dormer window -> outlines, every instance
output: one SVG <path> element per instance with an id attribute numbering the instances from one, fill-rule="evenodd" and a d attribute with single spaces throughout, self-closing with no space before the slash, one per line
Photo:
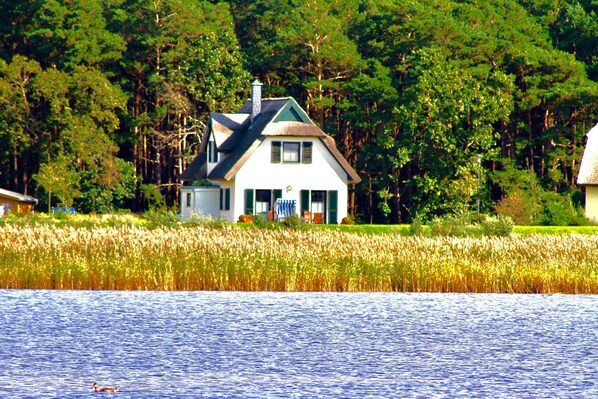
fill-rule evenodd
<path id="1" fill-rule="evenodd" d="M 218 152 L 216 144 L 214 141 L 209 141 L 208 144 L 207 148 L 208 162 L 213 163 L 217 163 L 218 161 Z"/>

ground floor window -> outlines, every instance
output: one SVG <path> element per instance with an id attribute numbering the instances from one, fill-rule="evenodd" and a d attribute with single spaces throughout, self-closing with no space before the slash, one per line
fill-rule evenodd
<path id="1" fill-rule="evenodd" d="M 254 213 L 259 214 L 267 218 L 267 212 L 270 211 L 272 204 L 272 190 L 256 190 L 255 197 L 255 208 Z"/>
<path id="2" fill-rule="evenodd" d="M 320 213 L 325 214 L 326 192 L 324 191 L 312 191 L 311 194 L 311 206 L 310 210 L 314 213 Z"/>
<path id="3" fill-rule="evenodd" d="M 282 190 L 278 189 L 245 189 L 245 214 L 258 214 L 268 219 L 268 213 L 274 209 L 274 205 L 277 199 L 282 198 Z"/>
<path id="4" fill-rule="evenodd" d="M 220 189 L 220 210 L 226 210 L 226 211 L 230 210 L 230 190 L 231 189 L 228 188 L 224 189 Z"/>
<path id="5" fill-rule="evenodd" d="M 338 207 L 338 191 L 334 190 L 327 191 L 321 190 L 301 190 L 301 204 L 300 202 L 301 216 L 306 222 L 315 223 L 329 223 L 334 224 L 338 223 L 337 219 Z"/>

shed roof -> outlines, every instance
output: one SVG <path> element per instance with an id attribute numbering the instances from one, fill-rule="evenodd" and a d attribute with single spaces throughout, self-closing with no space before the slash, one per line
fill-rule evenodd
<path id="1" fill-rule="evenodd" d="M 577 181 L 578 185 L 598 185 L 598 123 L 587 133 L 587 141 L 581 163 Z"/>
<path id="2" fill-rule="evenodd" d="M 3 189 L 0 188 L 0 197 L 4 197 L 19 201 L 20 202 L 36 204 L 39 202 L 36 198 L 26 195 L 11 191 Z"/>

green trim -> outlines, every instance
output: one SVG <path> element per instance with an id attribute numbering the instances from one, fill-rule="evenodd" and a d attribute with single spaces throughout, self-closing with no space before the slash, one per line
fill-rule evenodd
<path id="1" fill-rule="evenodd" d="M 311 123 L 310 119 L 300 106 L 296 102 L 292 97 L 287 104 L 282 108 L 273 122 L 294 122 Z"/>
<path id="2" fill-rule="evenodd" d="M 338 190 L 329 190 L 327 197 L 328 224 L 338 224 Z"/>
<path id="3" fill-rule="evenodd" d="M 303 215 L 303 212 L 310 211 L 310 196 L 311 198 L 310 190 L 300 190 L 300 198 L 301 202 L 300 206 L 301 211 L 301 215 Z"/>
<path id="4" fill-rule="evenodd" d="M 277 199 L 281 199 L 282 197 L 282 189 L 274 189 L 273 192 L 273 204 L 275 203 Z"/>
<path id="5" fill-rule="evenodd" d="M 254 189 L 245 189 L 245 214 L 253 214 L 254 212 Z"/>

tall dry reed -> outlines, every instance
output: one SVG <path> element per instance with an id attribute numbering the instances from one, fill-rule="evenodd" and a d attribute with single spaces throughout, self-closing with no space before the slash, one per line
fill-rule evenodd
<path id="1" fill-rule="evenodd" d="M 46 225 L 30 226 L 5 225 L 0 227 L 0 288 L 154 290 L 260 290 L 283 291 L 387 291 L 545 293 L 598 293 L 598 236 L 561 235 L 557 236 L 537 235 L 502 238 L 430 238 L 395 235 L 362 235 L 331 231 L 314 231 L 241 229 L 233 225 L 216 228 L 205 227 L 149 229 L 133 226 L 84 228 L 60 227 Z"/>

